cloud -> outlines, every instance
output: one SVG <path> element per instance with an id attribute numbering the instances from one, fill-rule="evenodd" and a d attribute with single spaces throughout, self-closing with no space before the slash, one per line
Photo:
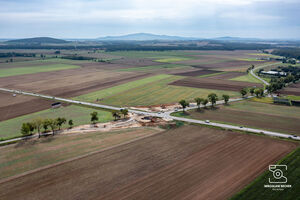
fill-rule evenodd
<path id="1" fill-rule="evenodd" d="M 100 31 L 103 34 L 120 34 L 135 31 L 147 31 L 155 33 L 174 34 L 178 34 L 183 33 L 187 35 L 190 33 L 194 36 L 205 32 L 210 33 L 226 33 L 240 29 L 241 31 L 231 33 L 234 34 L 243 31 L 254 32 L 259 29 L 268 29 L 273 28 L 273 30 L 295 26 L 299 26 L 300 22 L 297 20 L 300 16 L 299 3 L 297 0 L 183 0 L 93 0 L 30 0 L 26 1 L 18 0 L 0 0 L 0 36 L 7 35 L 16 35 L 24 33 L 30 34 L 30 31 L 34 30 L 35 34 L 48 32 L 59 35 L 98 35 Z M 17 27 L 21 30 L 16 32 Z M 76 29 L 81 26 L 80 30 Z M 40 27 L 44 27 L 42 31 Z"/>

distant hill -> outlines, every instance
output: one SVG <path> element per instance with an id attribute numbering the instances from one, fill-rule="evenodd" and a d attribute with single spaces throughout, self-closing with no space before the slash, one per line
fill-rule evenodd
<path id="1" fill-rule="evenodd" d="M 6 43 L 18 43 L 27 44 L 42 43 L 53 44 L 57 44 L 68 43 L 68 41 L 54 38 L 46 37 L 35 37 L 35 38 L 19 39 L 6 41 Z"/>
<path id="2" fill-rule="evenodd" d="M 172 36 L 164 35 L 160 35 L 145 33 L 134 33 L 136 34 L 131 34 L 119 36 L 109 36 L 97 38 L 97 40 L 111 41 L 126 40 L 131 41 L 137 41 L 162 40 L 197 40 L 197 38 L 188 37 Z"/>

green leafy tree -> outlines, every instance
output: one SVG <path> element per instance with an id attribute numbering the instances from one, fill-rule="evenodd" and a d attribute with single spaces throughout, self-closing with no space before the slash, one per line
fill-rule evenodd
<path id="1" fill-rule="evenodd" d="M 35 128 L 38 132 L 38 137 L 40 138 L 41 133 L 41 129 L 43 125 L 43 119 L 39 118 L 35 119 L 34 118 L 33 123 Z"/>
<path id="2" fill-rule="evenodd" d="M 250 91 L 249 91 L 252 97 L 253 95 L 255 90 L 256 89 L 252 87 L 251 89 L 250 87 Z"/>
<path id="3" fill-rule="evenodd" d="M 71 130 L 74 124 L 72 119 L 71 118 L 68 122 L 69 127 Z"/>
<path id="4" fill-rule="evenodd" d="M 112 115 L 115 119 L 115 121 L 120 118 L 120 116 L 118 112 L 117 111 L 113 111 L 112 114 Z"/>
<path id="5" fill-rule="evenodd" d="M 30 134 L 32 134 L 35 129 L 35 124 L 32 122 L 27 122 L 28 128 L 29 126 Z"/>
<path id="6" fill-rule="evenodd" d="M 44 129 L 45 132 L 49 131 L 48 130 L 48 126 L 49 128 L 50 123 L 49 119 L 44 119 L 43 121 L 43 125 L 42 125 Z"/>
<path id="7" fill-rule="evenodd" d="M 98 116 L 98 113 L 97 112 L 93 112 L 89 115 L 91 115 L 91 120 L 92 124 L 97 124 L 95 123 L 99 120 Z"/>
<path id="8" fill-rule="evenodd" d="M 56 130 L 58 126 L 58 122 L 57 119 L 48 119 L 49 127 L 51 128 L 53 136 L 54 136 Z"/>
<path id="9" fill-rule="evenodd" d="M 56 119 L 56 120 L 59 130 L 60 130 L 62 125 L 66 123 L 67 120 L 66 119 L 62 117 L 63 118 L 59 117 Z"/>
<path id="10" fill-rule="evenodd" d="M 255 89 L 254 94 L 255 92 L 256 97 L 259 97 L 260 93 L 260 89 Z"/>
<path id="11" fill-rule="evenodd" d="M 216 103 L 217 99 L 218 101 L 218 96 L 214 93 L 212 93 L 208 95 L 208 98 L 211 103 L 212 108 Z"/>
<path id="12" fill-rule="evenodd" d="M 222 96 L 225 103 L 226 104 L 228 104 L 229 98 L 230 98 L 229 95 L 223 94 Z"/>
<path id="13" fill-rule="evenodd" d="M 21 129 L 21 133 L 23 136 L 27 136 L 30 135 L 30 128 L 28 124 L 29 123 L 23 123 Z"/>
<path id="14" fill-rule="evenodd" d="M 189 104 L 186 100 L 182 100 L 180 101 L 179 102 L 179 103 L 181 106 L 183 110 L 184 113 L 185 109 L 185 108 L 189 106 Z"/>
<path id="15" fill-rule="evenodd" d="M 120 111 L 123 115 L 125 119 L 128 114 L 128 109 L 122 109 Z"/>
<path id="16" fill-rule="evenodd" d="M 240 92 L 243 98 L 247 93 L 248 92 L 246 88 L 244 88 L 240 90 Z"/>
<path id="17" fill-rule="evenodd" d="M 209 102 L 208 99 L 204 99 L 202 103 L 202 104 L 205 106 L 205 108 L 208 103 Z"/>
<path id="18" fill-rule="evenodd" d="M 264 95 L 264 90 L 265 89 L 261 88 L 259 90 L 260 93 L 259 93 L 262 98 Z"/>
<path id="19" fill-rule="evenodd" d="M 200 106 L 204 99 L 202 98 L 198 98 L 200 97 L 194 99 L 198 107 L 199 110 L 200 108 Z"/>

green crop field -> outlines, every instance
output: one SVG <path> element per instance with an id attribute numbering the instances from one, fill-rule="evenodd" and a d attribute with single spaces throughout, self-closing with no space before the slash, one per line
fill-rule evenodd
<path id="1" fill-rule="evenodd" d="M 22 125 L 22 123 L 32 121 L 33 119 L 40 118 L 50 118 L 65 117 L 67 120 L 72 119 L 74 123 L 74 126 L 85 124 L 89 124 L 90 122 L 90 113 L 94 111 L 98 112 L 99 121 L 101 122 L 105 122 L 113 120 L 111 112 L 101 110 L 97 110 L 89 108 L 72 105 L 71 106 L 63 107 L 55 109 L 49 109 L 42 111 L 22 116 L 8 120 L 0 122 L 1 131 L 0 134 L 0 138 L 5 139 L 11 138 L 14 137 L 21 136 L 20 129 Z M 68 127 L 67 123 L 62 127 Z"/>
<path id="2" fill-rule="evenodd" d="M 283 172 L 288 181 L 287 184 L 291 185 L 291 188 L 286 188 L 281 191 L 275 191 L 270 188 L 264 188 L 264 185 L 269 185 L 268 178 L 273 178 L 273 174 L 269 171 L 267 171 L 256 179 L 256 180 L 249 185 L 233 197 L 232 196 L 231 200 L 243 200 L 262 199 L 283 200 L 281 199 L 290 200 L 294 200 L 299 199 L 300 195 L 300 167 L 299 169 L 300 163 L 300 148 L 298 148 L 276 164 L 281 165 L 287 165 L 287 171 Z"/>
<path id="3" fill-rule="evenodd" d="M 253 77 L 252 75 L 248 74 L 247 75 L 239 76 L 231 79 L 229 80 L 240 81 L 255 83 L 262 83 L 261 81 Z"/>
<path id="4" fill-rule="evenodd" d="M 131 89 L 144 85 L 149 84 L 156 81 L 170 77 L 172 75 L 167 75 L 161 74 L 163 75 L 158 75 L 142 79 L 134 81 L 116 86 L 102 90 L 79 96 L 74 98 L 75 100 L 84 101 L 88 101 L 93 102 L 98 98 L 100 99 L 109 97 L 119 93 L 125 92 Z"/>
<path id="5" fill-rule="evenodd" d="M 239 93 L 235 92 L 216 90 L 203 89 L 168 85 L 170 83 L 174 81 L 183 78 L 179 76 L 165 75 L 158 75 L 133 82 L 110 88 L 75 98 L 75 99 L 80 100 L 95 102 L 97 98 L 102 99 L 100 102 L 104 104 L 120 106 L 137 106 L 141 105 L 145 106 L 163 104 L 172 103 L 176 103 L 182 99 L 185 99 L 191 101 L 196 97 L 201 97 L 205 98 L 210 93 L 216 93 L 219 97 L 226 93 L 232 97 L 239 96 Z"/>
<path id="6" fill-rule="evenodd" d="M 30 74 L 42 72 L 46 72 L 53 71 L 69 69 L 79 68 L 80 67 L 76 65 L 60 64 L 54 64 L 50 65 L 46 65 L 38 66 L 26 67 L 8 68 L 0 69 L 0 77 L 16 76 L 17 75 Z"/>
<path id="7" fill-rule="evenodd" d="M 161 65 L 148 66 L 142 67 L 136 67 L 123 69 L 117 70 L 120 71 L 139 71 L 148 72 L 157 70 L 168 69 L 175 69 L 188 68 L 189 66 L 182 65 L 176 64 L 165 64 Z"/>
<path id="8" fill-rule="evenodd" d="M 44 137 L 35 140 L 31 140 L 24 142 L 20 142 L 15 145 L 9 145 L 0 147 L 0 179 L 18 174 L 62 161 L 68 159 L 106 148 L 144 136 L 148 134 L 159 132 L 159 129 L 149 128 L 132 128 L 122 130 L 106 132 L 98 132 L 79 134 L 69 134 Z"/>

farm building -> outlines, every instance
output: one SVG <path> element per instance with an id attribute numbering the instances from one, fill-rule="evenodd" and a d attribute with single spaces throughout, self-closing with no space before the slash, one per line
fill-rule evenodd
<path id="1" fill-rule="evenodd" d="M 283 72 L 271 71 L 261 71 L 260 73 L 265 75 L 278 76 L 287 76 L 287 73 Z"/>
<path id="2" fill-rule="evenodd" d="M 51 104 L 51 108 L 57 108 L 61 107 L 61 102 L 56 102 Z"/>

